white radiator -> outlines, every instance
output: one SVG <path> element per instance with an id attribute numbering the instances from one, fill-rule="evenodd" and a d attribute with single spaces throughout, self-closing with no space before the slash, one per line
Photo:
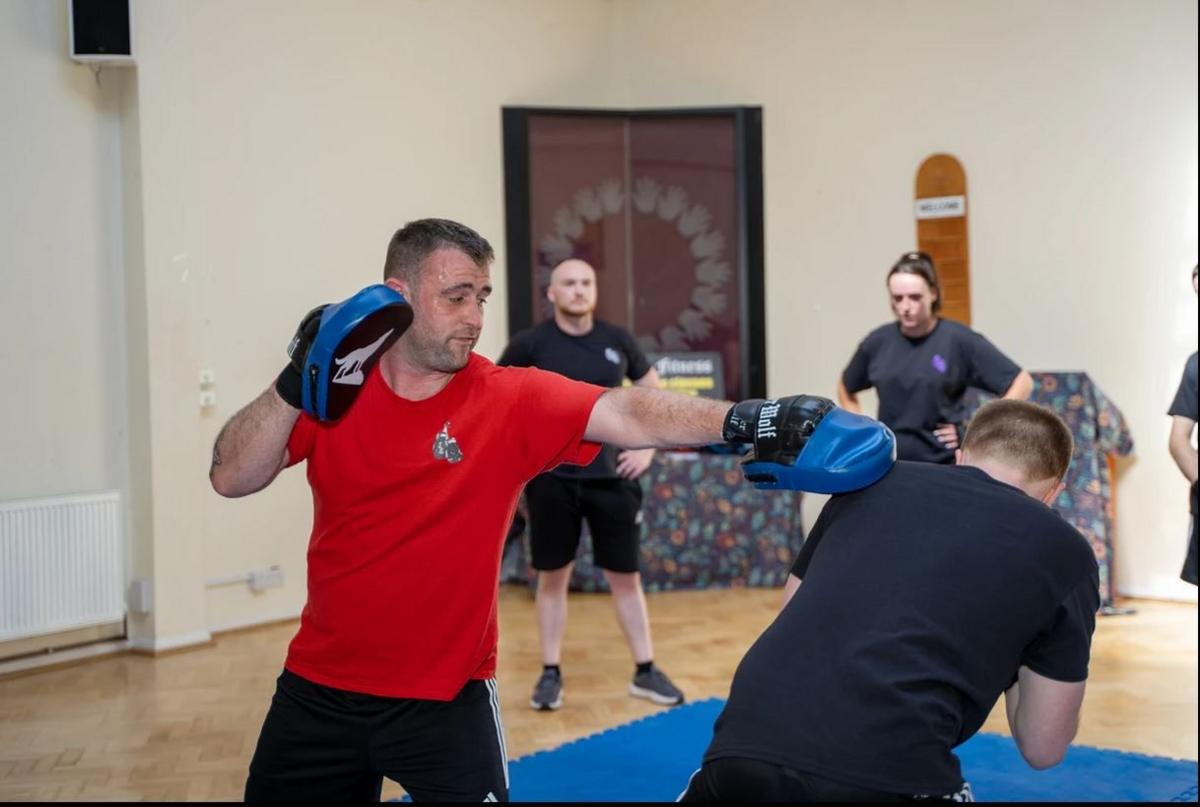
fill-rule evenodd
<path id="1" fill-rule="evenodd" d="M 123 553 L 119 492 L 115 491 L 96 494 L 67 496 L 0 503 L 0 642 L 119 621 L 126 615 L 123 594 Z"/>

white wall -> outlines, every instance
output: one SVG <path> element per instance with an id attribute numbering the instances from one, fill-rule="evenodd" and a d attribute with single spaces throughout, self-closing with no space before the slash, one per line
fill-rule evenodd
<path id="1" fill-rule="evenodd" d="M 859 338 L 890 317 L 883 291 L 884 273 L 899 253 L 916 245 L 912 203 L 915 169 L 928 154 L 944 151 L 958 156 L 967 171 L 974 326 L 1029 369 L 1085 369 L 1127 416 L 1138 455 L 1121 476 L 1118 492 L 1117 584 L 1127 593 L 1195 599 L 1196 589 L 1177 580 L 1187 529 L 1186 484 L 1165 451 L 1169 420 L 1165 415 L 1186 356 L 1196 348 L 1196 303 L 1188 277 L 1197 255 L 1197 5 L 1193 2 L 1111 0 L 1044 3 L 930 0 L 808 3 L 768 0 L 741 3 L 625 0 L 620 17 L 624 87 L 633 106 L 757 103 L 764 106 L 768 355 L 771 392 L 808 391 L 829 394 Z"/>
<path id="2" fill-rule="evenodd" d="M 494 274 L 504 279 L 503 198 L 499 110 L 501 105 L 668 106 L 759 103 L 765 106 L 768 338 L 771 390 L 829 392 L 856 339 L 888 316 L 880 278 L 892 259 L 913 242 L 912 173 L 926 154 L 945 149 L 961 158 L 969 176 L 975 324 L 1029 368 L 1087 368 L 1129 417 L 1140 452 L 1120 486 L 1120 571 L 1123 589 L 1162 596 L 1196 596 L 1175 581 L 1186 517 L 1183 485 L 1165 454 L 1166 406 L 1185 355 L 1195 348 L 1195 307 L 1185 274 L 1196 258 L 1196 6 L 1188 2 L 763 2 L 580 0 L 331 3 L 318 0 L 159 0 L 134 4 L 140 59 L 135 71 L 92 73 L 67 61 L 65 3 L 6 0 L 0 4 L 0 172 L 4 176 L 0 239 L 7 249 L 0 285 L 0 357 L 16 382 L 0 401 L 0 499 L 119 486 L 132 501 L 133 572 L 155 579 L 158 607 L 150 618 L 132 620 L 135 639 L 149 648 L 196 640 L 213 630 L 299 611 L 310 504 L 301 471 L 292 470 L 262 495 L 226 502 L 209 491 L 206 475 L 211 442 L 222 422 L 272 380 L 298 317 L 315 302 L 343 296 L 378 277 L 387 238 L 404 221 L 433 214 L 462 219 L 490 237 L 501 256 Z M 285 567 L 287 586 L 256 596 L 239 587 L 205 589 L 204 580 L 276 563 Z M 480 349 L 493 357 L 505 342 L 504 289 L 500 282 Z M 199 410 L 198 372 L 216 371 L 217 407 Z"/>
<path id="3" fill-rule="evenodd" d="M 304 594 L 304 557 L 312 508 L 301 468 L 286 473 L 267 491 L 244 500 L 222 501 L 208 487 L 206 474 L 212 441 L 224 421 L 270 383 L 286 359 L 284 349 L 301 315 L 319 301 L 341 298 L 380 277 L 386 244 L 394 230 L 410 219 L 438 214 L 468 222 L 489 237 L 503 255 L 503 195 L 499 108 L 506 104 L 608 104 L 603 43 L 609 8 L 607 3 L 338 3 L 286 2 L 158 2 L 138 4 L 138 91 L 151 437 L 155 582 L 162 596 L 154 630 L 156 640 L 298 613 Z M 196 583 L 275 563 L 285 568 L 286 587 L 254 596 L 241 585 L 204 590 Z M 197 404 L 199 370 L 215 370 L 218 405 L 202 413 Z M 482 342 L 483 351 L 496 354 L 506 338 L 503 317 L 495 317 Z M 503 289 L 490 304 L 491 316 L 504 311 Z"/>
<path id="4" fill-rule="evenodd" d="M 123 298 L 119 89 L 113 81 L 96 81 L 91 71 L 67 61 L 66 3 L 0 2 L 0 218 L 0 367 L 4 367 L 4 390 L 0 400 L 0 500 L 124 488 L 127 462 Z"/>
<path id="5" fill-rule="evenodd" d="M 67 3 L 2 1 L 0 5 L 0 241 L 0 363 L 6 379 L 0 399 L 0 501 L 107 490 L 121 491 L 126 522 L 134 520 L 130 493 L 130 425 L 125 296 L 121 112 L 123 92 L 119 75 L 108 72 L 98 75 L 68 60 Z M 130 550 L 125 559 L 128 571 L 136 574 L 138 555 Z"/>

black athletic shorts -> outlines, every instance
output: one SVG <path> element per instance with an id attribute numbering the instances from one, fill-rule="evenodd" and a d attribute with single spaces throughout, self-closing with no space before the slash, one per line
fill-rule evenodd
<path id="1" fill-rule="evenodd" d="M 1192 515 L 1189 532 L 1188 546 L 1180 577 L 1186 582 L 1197 585 L 1199 579 L 1200 565 L 1198 561 L 1196 529 L 1196 516 Z"/>
<path id="2" fill-rule="evenodd" d="M 251 762 L 245 790 L 246 802 L 379 802 L 384 776 L 402 785 L 415 801 L 508 801 L 507 765 L 495 680 L 470 680 L 453 701 L 386 698 L 341 690 L 315 684 L 285 669 L 281 674 Z"/>
<path id="3" fill-rule="evenodd" d="M 887 792 L 844 783 L 763 761 L 744 758 L 722 757 L 707 761 L 692 776 L 678 800 L 684 802 L 730 801 L 735 802 L 884 802 L 932 799 L 959 801 L 974 801 L 970 785 L 964 782 L 958 791 L 950 794 L 917 796 Z"/>
<path id="4" fill-rule="evenodd" d="M 619 573 L 637 572 L 639 568 L 642 487 L 635 479 L 575 479 L 547 473 L 534 478 L 525 488 L 529 514 L 531 562 L 534 569 L 545 571 L 560 570 L 575 559 L 581 535 L 582 520 L 586 518 L 593 545 L 594 564 L 600 568 Z"/>

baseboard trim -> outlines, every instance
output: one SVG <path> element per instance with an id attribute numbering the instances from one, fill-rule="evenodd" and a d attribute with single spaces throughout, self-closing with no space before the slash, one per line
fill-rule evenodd
<path id="1" fill-rule="evenodd" d="M 250 618 L 235 620 L 210 627 L 210 632 L 214 635 L 243 631 L 280 623 L 298 620 L 300 618 L 302 609 L 294 607 Z"/>
<path id="2" fill-rule="evenodd" d="M 212 640 L 212 636 L 209 631 L 203 630 L 191 633 L 161 638 L 137 638 L 130 640 L 130 649 L 135 652 L 157 656 L 169 652 L 194 648 L 210 644 Z"/>
<path id="3" fill-rule="evenodd" d="M 1186 593 L 1181 596 L 1165 592 L 1159 587 L 1141 587 L 1137 586 L 1131 587 L 1122 585 L 1118 593 L 1118 600 L 1127 598 L 1152 600 L 1166 602 L 1186 603 L 1197 604 L 1197 598 L 1196 590 L 1193 586 L 1190 597 Z"/>
<path id="4" fill-rule="evenodd" d="M 36 654 L 0 662 L 0 680 L 32 672 L 41 672 L 60 667 L 69 666 L 92 659 L 125 653 L 131 651 L 131 642 L 126 639 L 116 639 Z"/>

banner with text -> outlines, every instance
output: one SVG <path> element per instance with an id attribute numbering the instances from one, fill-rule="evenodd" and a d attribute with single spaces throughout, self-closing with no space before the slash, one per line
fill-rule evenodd
<path id="1" fill-rule="evenodd" d="M 721 354 L 714 351 L 681 351 L 664 353 L 649 353 L 648 357 L 658 373 L 664 389 L 691 395 L 720 400 L 725 399 L 723 363 Z"/>

